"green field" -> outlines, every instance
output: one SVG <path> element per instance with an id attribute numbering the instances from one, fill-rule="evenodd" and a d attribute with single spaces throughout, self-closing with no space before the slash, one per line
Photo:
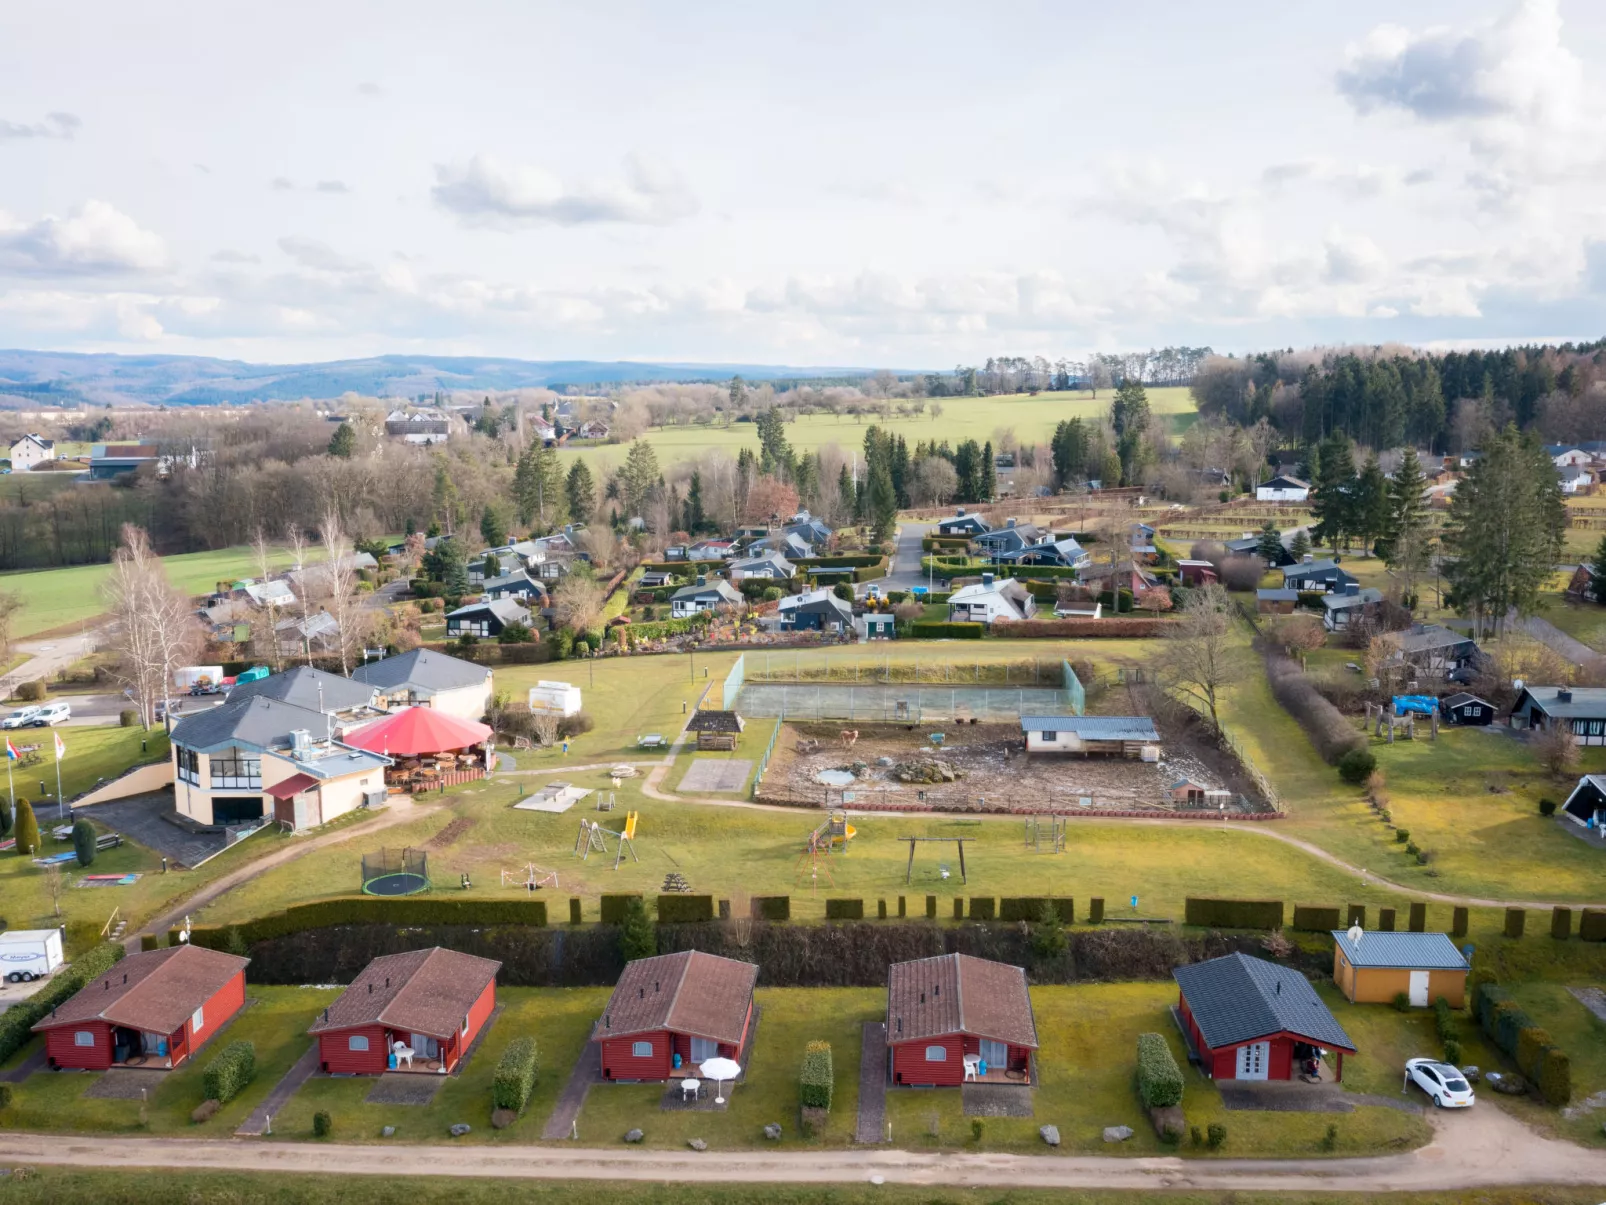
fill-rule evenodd
<path id="1" fill-rule="evenodd" d="M 1059 421 L 1075 417 L 1091 418 L 1107 414 L 1114 393 L 1107 391 L 1095 399 L 1080 391 L 994 397 L 932 399 L 921 416 L 896 415 L 886 420 L 824 414 L 804 415 L 786 426 L 787 439 L 796 452 L 811 452 L 834 442 L 846 450 L 862 448 L 865 428 L 874 424 L 904 437 L 910 445 L 922 440 L 947 440 L 951 445 L 970 438 L 982 442 L 993 439 L 999 429 L 1010 429 L 1021 444 L 1045 443 Z M 723 451 L 733 456 L 743 447 L 758 451 L 757 429 L 749 422 L 725 426 L 692 424 L 652 428 L 644 435 L 664 465 L 696 458 L 709 451 Z M 1160 387 L 1147 390 L 1153 414 L 1171 417 L 1175 426 L 1183 423 L 1195 413 L 1194 402 L 1187 387 Z M 566 450 L 563 455 L 609 466 L 622 463 L 626 449 L 622 443 Z M 943 407 L 941 416 L 934 419 L 930 411 L 932 400 Z"/>

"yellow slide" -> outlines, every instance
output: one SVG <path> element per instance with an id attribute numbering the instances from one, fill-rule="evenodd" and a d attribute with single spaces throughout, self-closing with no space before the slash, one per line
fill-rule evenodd
<path id="1" fill-rule="evenodd" d="M 844 840 L 850 840 L 856 836 L 856 827 L 850 824 L 846 824 L 844 830 Z"/>

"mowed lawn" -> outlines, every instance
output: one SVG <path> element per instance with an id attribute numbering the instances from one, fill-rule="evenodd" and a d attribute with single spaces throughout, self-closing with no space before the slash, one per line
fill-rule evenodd
<path id="1" fill-rule="evenodd" d="M 1029 445 L 1047 441 L 1058 422 L 1076 417 L 1091 418 L 1107 413 L 1114 395 L 1108 389 L 1095 398 L 1082 391 L 994 397 L 929 399 L 922 415 L 895 415 L 886 420 L 822 414 L 804 415 L 786 425 L 787 439 L 796 452 L 811 452 L 834 442 L 846 450 L 862 448 L 865 430 L 873 424 L 903 437 L 911 446 L 920 441 L 946 441 L 954 445 L 969 438 L 981 443 L 994 439 L 1000 429 L 1012 430 L 1018 442 Z M 753 423 L 733 423 L 728 426 L 690 424 L 649 429 L 642 438 L 653 446 L 662 465 L 695 459 L 710 451 L 722 451 L 733 457 L 743 448 L 758 451 L 756 428 Z M 1188 387 L 1153 387 L 1146 390 L 1152 412 L 1182 425 L 1196 413 Z M 595 465 L 621 465 L 627 449 L 623 443 L 563 450 L 564 461 L 582 457 Z M 934 418 L 930 410 L 933 402 L 942 406 L 942 416 Z"/>

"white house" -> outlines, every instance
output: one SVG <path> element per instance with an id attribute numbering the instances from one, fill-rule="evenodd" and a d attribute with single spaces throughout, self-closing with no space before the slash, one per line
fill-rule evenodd
<path id="1" fill-rule="evenodd" d="M 36 434 L 29 433 L 22 436 L 10 446 L 10 456 L 13 472 L 30 471 L 41 463 L 55 459 L 54 442 Z"/>
<path id="2" fill-rule="evenodd" d="M 1595 476 L 1591 469 L 1582 465 L 1568 465 L 1556 469 L 1562 492 L 1567 495 L 1575 495 L 1588 492 L 1595 483 Z"/>
<path id="3" fill-rule="evenodd" d="M 1019 720 L 1025 739 L 1026 751 L 1033 753 L 1099 754 L 1157 761 L 1160 754 L 1160 737 L 1150 717 L 1116 716 L 1037 716 L 1021 715 Z"/>
<path id="4" fill-rule="evenodd" d="M 1255 491 L 1257 501 L 1305 503 L 1309 499 L 1310 488 L 1309 483 L 1288 475 L 1278 475 L 1263 483 L 1257 485 Z"/>
<path id="5" fill-rule="evenodd" d="M 1568 444 L 1546 445 L 1544 450 L 1558 469 L 1577 467 L 1588 464 L 1592 459 L 1591 452 L 1579 446 Z"/>
<path id="6" fill-rule="evenodd" d="M 983 573 L 981 582 L 963 587 L 951 595 L 949 601 L 949 621 L 992 623 L 999 620 L 1012 621 L 1030 619 L 1035 613 L 1035 602 L 1029 590 L 1013 578 L 996 579 L 992 573 Z"/>

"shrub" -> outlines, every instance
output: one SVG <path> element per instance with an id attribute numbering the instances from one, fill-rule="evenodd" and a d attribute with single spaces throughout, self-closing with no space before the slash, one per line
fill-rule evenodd
<path id="1" fill-rule="evenodd" d="M 862 898 L 831 898 L 826 900 L 826 920 L 862 920 L 864 916 L 864 906 Z"/>
<path id="2" fill-rule="evenodd" d="M 648 917 L 644 902 L 640 896 L 627 897 L 623 919 L 619 922 L 618 939 L 620 956 L 627 962 L 654 956 L 658 953 L 656 928 Z"/>
<path id="3" fill-rule="evenodd" d="M 800 1100 L 803 1107 L 827 1110 L 831 1109 L 834 1086 L 834 1075 L 831 1043 L 823 1041 L 809 1041 L 806 1046 L 800 1074 Z"/>
<path id="4" fill-rule="evenodd" d="M 1104 899 L 1097 897 L 1090 900 L 1089 913 L 1089 924 L 1101 924 L 1104 918 Z"/>
<path id="5" fill-rule="evenodd" d="M 593 718 L 587 713 L 583 711 L 570 716 L 563 717 L 558 721 L 557 734 L 560 739 L 570 739 L 592 731 L 595 726 Z"/>
<path id="6" fill-rule="evenodd" d="M 1207 1139 L 1209 1148 L 1219 1148 L 1225 1143 L 1227 1136 L 1226 1127 L 1219 1123 L 1211 1123 L 1207 1129 Z"/>
<path id="7" fill-rule="evenodd" d="M 1463 906 L 1458 906 L 1453 909 L 1453 915 L 1451 931 L 1451 937 L 1463 937 L 1467 934 L 1469 925 L 1469 913 L 1467 908 Z"/>
<path id="8" fill-rule="evenodd" d="M 1580 917 L 1579 936 L 1582 941 L 1606 941 L 1606 911 L 1586 908 L 1582 912 Z"/>
<path id="9" fill-rule="evenodd" d="M 1341 777 L 1345 782 L 1355 785 L 1363 784 L 1376 768 L 1376 758 L 1369 750 L 1360 748 L 1351 748 L 1339 758 L 1338 767 Z"/>
<path id="10" fill-rule="evenodd" d="M 8 1108 L 13 1102 L 14 1097 L 13 1092 L 13 1087 L 9 1084 L 0 1084 L 0 1109 Z"/>
<path id="11" fill-rule="evenodd" d="M 1418 865 L 1427 865 L 1433 861 L 1436 855 L 1434 850 L 1425 848 L 1417 851 L 1416 858 Z"/>
<path id="12" fill-rule="evenodd" d="M 329 1136 L 332 1131 L 332 1120 L 330 1114 L 325 1111 L 319 1111 L 314 1114 L 313 1123 L 313 1132 L 315 1137 L 322 1138 Z"/>
<path id="13" fill-rule="evenodd" d="M 1158 1033 L 1141 1033 L 1137 1040 L 1137 1083 L 1139 1095 L 1145 1107 L 1150 1109 L 1171 1107 L 1181 1103 L 1184 1087 L 1183 1076 L 1166 1040 Z"/>
<path id="14" fill-rule="evenodd" d="M 1423 933 L 1426 929 L 1426 904 L 1422 902 L 1414 902 L 1409 906 L 1408 931 L 1415 933 Z"/>
<path id="15" fill-rule="evenodd" d="M 538 1052 L 536 1040 L 533 1036 L 520 1036 L 508 1045 L 498 1062 L 493 1078 L 492 1087 L 493 1107 L 519 1113 L 523 1111 L 533 1091 L 538 1071 Z"/>
<path id="16" fill-rule="evenodd" d="M 1396 843 L 1409 843 L 1410 833 L 1408 829 L 1401 828 L 1396 830 L 1395 835 L 1395 839 Z"/>
<path id="17" fill-rule="evenodd" d="M 1524 1075 L 1536 1080 L 1543 1052 L 1554 1045 L 1549 1032 L 1538 1026 L 1530 1026 L 1520 1030 L 1517 1034 L 1515 1057 L 1518 1066 Z"/>
<path id="18" fill-rule="evenodd" d="M 140 939 L 142 952 L 150 951 L 161 948 L 159 935 L 146 933 L 141 935 Z"/>
<path id="19" fill-rule="evenodd" d="M 1433 1004 L 1436 1031 L 1442 1042 L 1454 1037 L 1454 1023 L 1452 1011 L 1448 1003 L 1444 997 L 1440 996 L 1436 998 Z"/>
<path id="20" fill-rule="evenodd" d="M 133 709 L 122 709 L 119 713 L 119 726 L 127 728 L 136 726 L 139 722 L 139 715 L 137 711 Z"/>
<path id="21" fill-rule="evenodd" d="M 1377 930 L 1385 932 L 1391 932 L 1395 931 L 1396 910 L 1392 908 L 1379 908 Z"/>
<path id="22" fill-rule="evenodd" d="M 40 839 L 38 826 L 32 807 L 25 798 L 17 798 L 14 819 L 15 852 L 20 856 L 31 857 L 40 851 Z"/>
<path id="23" fill-rule="evenodd" d="M 1554 939 L 1565 940 L 1571 937 L 1572 924 L 1571 917 L 1571 908 L 1557 907 L 1552 911 L 1551 935 Z"/>
<path id="24" fill-rule="evenodd" d="M 1069 946 L 1064 930 L 1065 914 L 1055 904 L 1062 903 L 1069 905 L 1071 901 L 1055 901 L 1043 900 L 1040 905 L 1039 912 L 1031 927 L 1030 942 L 1034 957 L 1041 960 L 1050 960 L 1063 956 Z"/>
<path id="25" fill-rule="evenodd" d="M 254 1045 L 249 1041 L 232 1041 L 209 1061 L 203 1076 L 204 1098 L 224 1104 L 231 1100 L 249 1085 L 256 1071 Z"/>
<path id="26" fill-rule="evenodd" d="M 1045 908 L 1050 909 L 1062 924 L 1075 923 L 1074 900 L 1066 898 L 1031 897 L 1003 897 L 998 900 L 998 920 L 1013 923 L 1020 921 L 1042 922 Z"/>
<path id="27" fill-rule="evenodd" d="M 771 586 L 764 589 L 762 596 L 763 601 L 768 602 L 778 602 L 783 596 L 782 592 L 779 587 Z"/>
<path id="28" fill-rule="evenodd" d="M 1448 1038 L 1443 1043 L 1444 1057 L 1445 1061 L 1453 1065 L 1460 1066 L 1463 1050 L 1458 1038 Z"/>
<path id="29" fill-rule="evenodd" d="M 45 682 L 41 680 L 32 680 L 18 685 L 15 690 L 15 695 L 20 701 L 28 703 L 37 703 L 45 701 L 47 690 Z"/>
<path id="30" fill-rule="evenodd" d="M 1409 1011 L 1411 1006 L 1408 993 L 1403 991 L 1395 993 L 1392 999 L 1392 1005 L 1398 1011 L 1403 1013 Z"/>
<path id="31" fill-rule="evenodd" d="M 1337 907 L 1296 906 L 1294 907 L 1292 927 L 1296 930 L 1318 932 L 1328 932 L 1340 928 L 1340 911 Z"/>
<path id="32" fill-rule="evenodd" d="M 1268 681 L 1274 696 L 1282 707 L 1291 714 L 1305 731 L 1324 760 L 1336 765 L 1350 749 L 1365 749 L 1365 738 L 1331 702 L 1321 695 L 1297 663 L 1287 656 L 1273 653 L 1266 657 Z M 1366 779 L 1364 773 L 1358 781 Z"/>
<path id="33" fill-rule="evenodd" d="M 88 820 L 77 820 L 72 827 L 71 834 L 76 860 L 81 867 L 88 867 L 94 862 L 97 851 L 97 839 L 94 827 Z"/>
<path id="34" fill-rule="evenodd" d="M 970 919 L 978 921 L 991 921 L 995 919 L 996 907 L 996 900 L 992 897 L 971 897 L 969 911 Z"/>
<path id="35" fill-rule="evenodd" d="M 1185 900 L 1185 923 L 1190 926 L 1235 929 L 1279 929 L 1283 927 L 1284 905 L 1282 901 L 1234 900 L 1190 897 Z"/>
<path id="36" fill-rule="evenodd" d="M 1507 908 L 1505 917 L 1504 932 L 1506 937 L 1515 939 L 1523 937 L 1525 928 L 1525 912 L 1519 908 Z"/>
<path id="37" fill-rule="evenodd" d="M 784 922 L 790 920 L 790 896 L 756 896 L 751 899 L 752 917 L 774 922 Z"/>
<path id="38" fill-rule="evenodd" d="M 657 901 L 657 919 L 660 924 L 708 922 L 714 919 L 713 895 L 659 894 Z"/>
<path id="39" fill-rule="evenodd" d="M 1366 909 L 1365 905 L 1349 904 L 1347 910 L 1346 927 L 1357 925 L 1365 927 Z"/>
<path id="40" fill-rule="evenodd" d="M 1535 1078 L 1541 1095 L 1547 1103 L 1554 1107 L 1563 1107 L 1571 1101 L 1571 1089 L 1570 1060 L 1564 1052 L 1555 1047 L 1548 1047 L 1542 1053 Z"/>
<path id="41" fill-rule="evenodd" d="M 917 621 L 910 625 L 911 636 L 918 639 L 981 639 L 985 627 L 980 623 L 962 622 Z"/>
<path id="42" fill-rule="evenodd" d="M 1190 1127 L 1190 1132 L 1192 1145 L 1196 1147 L 1203 1145 L 1203 1135 L 1199 1126 L 1195 1125 Z"/>
<path id="43" fill-rule="evenodd" d="M 833 594 L 837 598 L 851 603 L 854 599 L 854 594 L 852 586 L 844 582 L 838 582 L 832 589 Z"/>
<path id="44" fill-rule="evenodd" d="M 1408 842 L 1406 848 L 1407 856 L 1414 859 L 1419 855 L 1420 851 L 1418 846 L 1413 842 Z"/>
<path id="45" fill-rule="evenodd" d="M 622 924 L 627 914 L 630 900 L 640 900 L 640 895 L 620 894 L 605 894 L 600 897 L 600 918 L 603 924 Z"/>
<path id="46" fill-rule="evenodd" d="M 978 1144 L 982 1142 L 985 1132 L 985 1125 L 982 1119 L 978 1117 L 971 1120 L 971 1132 L 973 1141 Z"/>
<path id="47" fill-rule="evenodd" d="M 1556 800 L 1548 798 L 1541 798 L 1538 802 L 1538 809 L 1541 816 L 1549 817 L 1553 815 L 1558 807 Z"/>

